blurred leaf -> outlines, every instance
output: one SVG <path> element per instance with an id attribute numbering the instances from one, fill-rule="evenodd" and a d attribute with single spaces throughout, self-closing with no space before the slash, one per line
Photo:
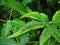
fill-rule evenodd
<path id="1" fill-rule="evenodd" d="M 27 33 L 20 36 L 20 45 L 26 45 L 29 41 L 30 40 L 29 37 L 29 33 Z"/>
<path id="2" fill-rule="evenodd" d="M 49 39 L 49 41 L 48 39 L 44 45 L 56 45 L 56 43 L 54 39 Z"/>
<path id="3" fill-rule="evenodd" d="M 43 23 L 41 23 L 36 21 L 34 21 L 27 23 L 27 24 L 19 29 L 20 30 L 15 33 L 7 37 L 10 38 L 16 37 L 25 33 L 32 30 L 33 29 L 41 28 L 45 26 L 41 24 Z"/>
<path id="4" fill-rule="evenodd" d="M 25 22 L 18 19 L 13 19 L 12 22 L 13 31 L 14 33 L 18 31 L 20 31 L 18 30 L 22 27 L 26 24 Z M 26 34 L 16 37 L 16 39 L 19 44 L 20 45 L 26 45 L 27 42 L 29 42 L 29 36 L 28 38 L 29 34 L 27 32 Z"/>
<path id="5" fill-rule="evenodd" d="M 46 18 L 48 18 L 45 14 L 36 12 L 33 12 L 25 14 L 20 18 L 28 17 L 39 20 L 39 21 L 43 22 L 49 20 Z"/>
<path id="6" fill-rule="evenodd" d="M 59 24 L 60 22 L 60 10 L 58 11 L 54 14 L 52 21 L 53 19 L 54 23 Z"/>
<path id="7" fill-rule="evenodd" d="M 27 12 L 27 10 L 25 6 L 21 3 L 14 0 L 9 0 L 11 1 L 7 0 L 1 0 L 1 4 L 7 7 L 9 7 L 15 10 L 16 10 L 22 14 L 28 13 Z"/>
<path id="8" fill-rule="evenodd" d="M 33 0 L 23 0 L 23 4 L 25 5 Z"/>
<path id="9" fill-rule="evenodd" d="M 1 33 L 1 34 L 3 37 L 7 37 L 12 29 L 12 26 L 10 21 L 8 20 L 4 25 L 3 23 L 3 27 Z"/>
<path id="10" fill-rule="evenodd" d="M 40 45 L 42 45 L 50 38 L 53 33 L 53 28 L 52 27 L 48 27 L 44 29 L 41 35 L 40 40 Z"/>
<path id="11" fill-rule="evenodd" d="M 53 35 L 54 36 L 56 40 L 60 42 L 60 31 L 57 29 L 55 29 Z"/>
<path id="12" fill-rule="evenodd" d="M 60 3 L 60 0 L 57 2 Z"/>
<path id="13" fill-rule="evenodd" d="M 58 0 L 47 0 L 48 6 L 52 7 L 51 6 L 53 7 L 57 1 Z"/>
<path id="14" fill-rule="evenodd" d="M 8 39 L 1 37 L 0 38 L 0 45 L 17 45 L 17 43 L 12 39 Z"/>
<path id="15" fill-rule="evenodd" d="M 33 45 L 38 45 L 38 43 L 34 43 Z"/>

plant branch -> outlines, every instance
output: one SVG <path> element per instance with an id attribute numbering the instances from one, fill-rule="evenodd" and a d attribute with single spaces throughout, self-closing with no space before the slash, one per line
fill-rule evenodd
<path id="1" fill-rule="evenodd" d="M 0 21 L 5 22 L 6 22 L 6 20 L 0 19 Z"/>

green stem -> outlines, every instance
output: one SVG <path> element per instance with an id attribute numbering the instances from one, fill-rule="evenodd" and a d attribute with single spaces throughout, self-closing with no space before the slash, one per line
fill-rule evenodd
<path id="1" fill-rule="evenodd" d="M 11 9 L 9 19 L 10 21 L 12 13 L 13 9 Z"/>

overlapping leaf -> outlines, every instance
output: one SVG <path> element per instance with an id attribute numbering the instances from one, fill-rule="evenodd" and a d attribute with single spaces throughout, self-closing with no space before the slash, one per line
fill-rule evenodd
<path id="1" fill-rule="evenodd" d="M 41 28 L 45 26 L 41 24 L 43 23 L 41 23 L 36 21 L 31 21 L 33 22 L 28 23 L 24 26 L 19 29 L 20 30 L 15 33 L 7 37 L 10 38 L 16 37 L 25 33 L 33 29 Z"/>
<path id="2" fill-rule="evenodd" d="M 18 30 L 26 24 L 25 22 L 18 19 L 14 19 L 13 21 L 12 19 L 12 26 L 14 34 L 15 32 L 20 31 Z M 26 45 L 27 42 L 29 42 L 29 36 L 28 38 L 29 34 L 29 33 L 24 33 L 26 34 L 16 37 L 16 40 L 18 40 L 17 43 L 18 41 L 19 45 Z M 24 42 L 24 40 L 25 40 L 25 41 Z"/>

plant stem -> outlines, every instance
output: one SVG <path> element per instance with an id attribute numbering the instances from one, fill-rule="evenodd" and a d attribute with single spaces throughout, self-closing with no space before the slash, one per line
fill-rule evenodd
<path id="1" fill-rule="evenodd" d="M 10 21 L 12 13 L 13 9 L 11 9 L 9 19 Z"/>
<path id="2" fill-rule="evenodd" d="M 6 22 L 6 20 L 0 19 L 0 21 L 5 22 Z"/>

